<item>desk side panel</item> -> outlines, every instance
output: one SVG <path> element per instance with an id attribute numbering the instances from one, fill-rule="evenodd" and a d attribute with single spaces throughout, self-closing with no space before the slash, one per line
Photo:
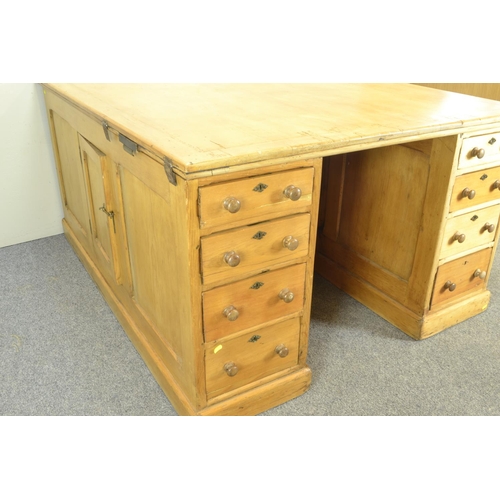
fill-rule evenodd
<path id="1" fill-rule="evenodd" d="M 204 372 L 201 328 L 200 281 L 197 243 L 199 239 L 197 219 L 197 187 L 179 178 L 176 187 L 167 178 L 163 165 L 139 151 L 133 156 L 125 152 L 116 131 L 109 131 L 109 141 L 105 136 L 101 123 L 47 90 L 45 96 L 49 115 L 58 115 L 78 134 L 109 157 L 112 173 L 110 190 L 115 216 L 110 228 L 115 228 L 119 242 L 118 252 L 122 268 L 127 270 L 119 283 L 112 279 L 83 241 L 84 246 L 78 245 L 73 237 L 76 233 L 66 225 L 68 238 L 91 274 L 115 313 L 119 309 L 123 313 L 116 315 L 178 412 L 184 414 L 193 414 L 205 405 Z M 88 204 L 88 200 L 79 200 L 79 205 Z M 76 150 L 72 156 L 79 156 Z"/>

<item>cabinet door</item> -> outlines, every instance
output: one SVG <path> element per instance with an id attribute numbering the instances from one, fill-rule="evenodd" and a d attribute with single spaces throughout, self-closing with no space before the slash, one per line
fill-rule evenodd
<path id="1" fill-rule="evenodd" d="M 119 283 L 120 275 L 117 255 L 116 240 L 116 226 L 114 206 L 110 182 L 110 162 L 105 154 L 81 136 L 79 136 L 80 150 L 86 179 L 91 223 L 91 233 L 95 255 L 100 264 L 102 269 L 106 271 Z"/>
<path id="2" fill-rule="evenodd" d="M 87 200 L 87 192 L 85 176 L 80 157 L 78 133 L 69 123 L 54 112 L 51 112 L 51 119 L 55 153 L 59 177 L 65 220 L 77 238 L 87 251 L 91 249 L 90 226 L 90 217 Z"/>

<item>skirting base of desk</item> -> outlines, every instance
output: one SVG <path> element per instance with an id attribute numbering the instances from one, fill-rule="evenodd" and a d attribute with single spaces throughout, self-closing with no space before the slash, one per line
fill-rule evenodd
<path id="1" fill-rule="evenodd" d="M 295 370 L 290 370 L 280 377 L 224 400 L 197 410 L 192 405 L 168 369 L 155 352 L 154 348 L 144 335 L 123 304 L 115 294 L 86 251 L 79 242 L 64 219 L 63 222 L 64 234 L 78 257 L 98 287 L 106 301 L 142 358 L 148 368 L 178 414 L 182 416 L 207 415 L 233 416 L 248 415 L 256 415 L 301 395 L 308 390 L 311 382 L 311 369 L 307 366 L 299 367 Z"/>
<path id="2" fill-rule="evenodd" d="M 423 340 L 472 317 L 486 310 L 490 300 L 490 294 L 489 290 L 483 290 L 465 299 L 446 307 L 433 311 L 428 311 L 422 316 L 417 315 L 381 292 L 368 283 L 350 273 L 338 264 L 318 252 L 315 261 L 315 271 L 336 286 L 414 339 Z"/>

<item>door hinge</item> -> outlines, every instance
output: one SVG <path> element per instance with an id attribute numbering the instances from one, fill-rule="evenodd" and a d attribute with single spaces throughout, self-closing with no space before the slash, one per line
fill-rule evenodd
<path id="1" fill-rule="evenodd" d="M 109 141 L 111 141 L 111 139 L 109 133 L 109 125 L 107 121 L 105 120 L 103 120 L 102 123 L 102 125 L 106 139 Z"/>
<path id="2" fill-rule="evenodd" d="M 123 134 L 119 133 L 119 140 L 123 145 L 124 150 L 128 153 L 134 156 L 137 152 L 138 145 L 136 143 L 125 136 Z"/>
<path id="3" fill-rule="evenodd" d="M 175 174 L 173 170 L 173 166 L 172 162 L 168 157 L 164 157 L 164 167 L 167 177 L 171 184 L 175 186 L 177 185 L 176 175 Z"/>
<path id="4" fill-rule="evenodd" d="M 125 136 L 119 132 L 119 140 L 123 145 L 124 150 L 130 154 L 134 155 L 138 152 L 138 147 L 137 143 L 136 143 Z M 164 169 L 168 179 L 170 183 L 176 186 L 177 182 L 176 176 L 173 170 L 173 166 L 172 162 L 168 157 L 164 157 Z"/>

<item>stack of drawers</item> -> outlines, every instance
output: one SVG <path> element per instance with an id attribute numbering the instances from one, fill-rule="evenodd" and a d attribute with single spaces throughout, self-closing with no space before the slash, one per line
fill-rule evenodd
<path id="1" fill-rule="evenodd" d="M 440 261 L 430 307 L 445 306 L 455 301 L 464 299 L 475 293 L 485 290 L 497 240 L 497 231 L 500 213 L 500 132 L 464 137 L 458 159 L 457 173 L 452 190 L 448 216 L 440 253 Z"/>
<path id="2" fill-rule="evenodd" d="M 306 274 L 311 261 L 311 215 L 314 169 L 310 167 L 208 185 L 199 187 L 200 247 L 200 266 L 203 288 L 202 299 L 205 354 L 206 391 L 209 400 L 277 375 L 283 370 L 292 369 L 299 363 L 301 321 L 304 309 Z"/>

